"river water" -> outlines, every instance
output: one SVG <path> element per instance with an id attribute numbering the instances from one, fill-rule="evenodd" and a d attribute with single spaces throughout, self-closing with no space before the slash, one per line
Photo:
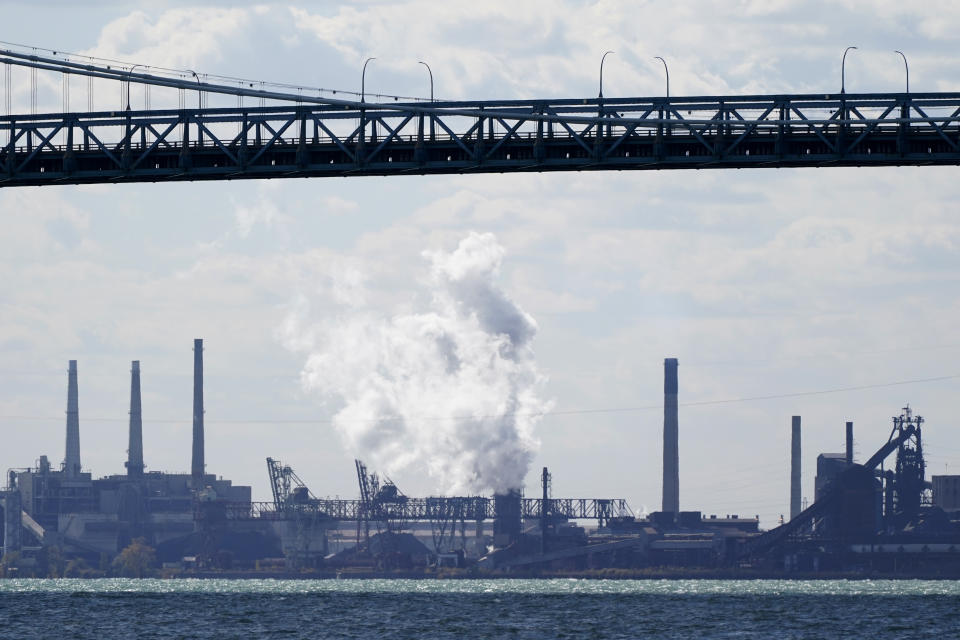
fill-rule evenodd
<path id="1" fill-rule="evenodd" d="M 480 638 L 789 638 L 960 638 L 960 581 L 606 580 L 143 580 L 121 579 L 77 580 L 0 579 L 0 638 L 450 638 L 473 640 Z"/>

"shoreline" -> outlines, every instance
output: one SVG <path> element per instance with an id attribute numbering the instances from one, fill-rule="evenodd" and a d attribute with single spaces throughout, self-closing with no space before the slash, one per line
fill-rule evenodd
<path id="1" fill-rule="evenodd" d="M 863 581 L 872 580 L 960 580 L 960 574 L 948 574 L 925 571 L 909 572 L 873 572 L 851 571 L 823 572 L 790 572 L 731 570 L 703 571 L 638 570 L 607 570 L 552 572 L 481 572 L 466 570 L 416 571 L 309 571 L 296 572 L 275 571 L 190 571 L 162 573 L 153 577 L 162 579 L 305 580 L 330 580 L 345 579 L 368 580 L 386 579 L 407 580 L 488 580 L 492 579 L 515 580 L 533 579 L 622 580 L 784 580 L 797 581 L 830 580 Z M 96 578 L 108 576 L 87 576 L 84 578 Z"/>

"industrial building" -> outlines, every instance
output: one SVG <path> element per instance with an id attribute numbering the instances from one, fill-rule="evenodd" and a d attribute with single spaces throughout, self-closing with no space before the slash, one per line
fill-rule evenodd
<path id="1" fill-rule="evenodd" d="M 3 503 L 5 552 L 56 546 L 65 554 L 89 557 L 94 562 L 102 553 L 112 557 L 136 538 L 145 538 L 163 560 L 181 559 L 184 550 L 203 551 L 203 543 L 198 515 L 205 511 L 203 497 L 236 505 L 251 505 L 251 488 L 220 479 L 205 470 L 203 440 L 203 340 L 194 341 L 194 400 L 191 474 L 174 474 L 157 471 L 146 472 L 144 461 L 139 361 L 132 361 L 128 445 L 125 474 L 96 478 L 82 470 L 78 400 L 78 369 L 76 360 L 69 361 L 65 458 L 56 468 L 44 454 L 33 468 L 12 469 L 8 473 Z M 229 534 L 216 543 L 241 557 L 255 555 L 249 544 L 278 546 L 267 528 L 256 531 L 244 531 L 245 545 Z"/>
<path id="2" fill-rule="evenodd" d="M 957 501 L 960 476 L 934 476 L 931 482 L 926 480 L 922 433 L 924 419 L 907 406 L 892 418 L 893 426 L 888 440 L 864 463 L 855 463 L 853 453 L 853 422 L 846 422 L 846 445 L 844 453 L 823 453 L 818 455 L 814 502 L 787 522 L 746 542 L 740 554 L 741 559 L 769 567 L 781 566 L 786 571 L 914 572 L 925 575 L 960 576 L 960 507 Z M 799 479 L 798 470 L 792 477 L 791 495 L 795 495 Z M 799 417 L 794 418 L 794 442 L 799 443 Z M 893 455 L 892 464 L 885 463 Z"/>
<path id="3" fill-rule="evenodd" d="M 194 340 L 193 432 L 189 475 L 146 470 L 143 445 L 140 362 L 131 363 L 127 473 L 97 478 L 82 469 L 77 361 L 69 361 L 65 453 L 62 463 L 55 467 L 44 454 L 32 468 L 9 469 L 1 500 L 3 553 L 26 571 L 50 548 L 93 564 L 111 559 L 134 540 L 142 537 L 166 566 L 212 569 L 251 568 L 260 563 L 288 571 L 391 570 L 426 571 L 430 567 L 473 567 L 475 571 L 518 573 L 607 569 L 693 568 L 779 571 L 916 569 L 960 572 L 960 476 L 925 477 L 921 418 L 907 407 L 896 417 L 889 439 L 866 463 L 853 461 L 853 422 L 846 422 L 846 452 L 818 454 L 814 504 L 801 506 L 801 416 L 791 417 L 789 521 L 762 533 L 757 519 L 680 510 L 678 360 L 664 360 L 663 478 L 662 510 L 637 519 L 623 498 L 554 498 L 550 471 L 542 469 L 540 496 L 526 498 L 519 489 L 492 496 L 412 497 L 356 460 L 358 499 L 319 499 L 290 466 L 272 458 L 266 460 L 273 500 L 253 502 L 250 486 L 239 486 L 206 471 L 204 452 L 203 340 Z M 885 459 L 895 453 L 894 465 L 884 466 Z"/>
<path id="4" fill-rule="evenodd" d="M 204 457 L 203 340 L 194 340 L 193 424 L 190 475 L 146 470 L 143 446 L 140 361 L 131 364 L 127 473 L 96 478 L 81 466 L 78 369 L 76 360 L 69 361 L 65 455 L 62 464 L 55 465 L 43 454 L 34 467 L 9 469 L 0 504 L 3 513 L 2 542 L 5 555 L 16 552 L 26 564 L 44 549 L 56 546 L 66 556 L 83 557 L 95 565 L 100 557 L 113 558 L 133 540 L 142 537 L 164 563 L 181 563 L 185 557 L 204 567 L 251 566 L 258 560 L 282 558 L 287 567 L 305 568 L 341 561 L 330 547 L 342 552 L 345 540 L 352 540 L 353 561 L 376 565 L 374 557 L 397 553 L 397 539 L 411 531 L 426 539 L 425 552 L 435 556 L 457 552 L 479 558 L 490 545 L 508 546 L 522 536 L 523 521 L 538 513 L 538 501 L 525 500 L 519 490 L 492 497 L 443 497 L 419 499 L 405 497 L 391 481 L 382 482 L 357 460 L 360 500 L 318 500 L 290 468 L 268 457 L 267 465 L 274 501 L 262 503 L 253 502 L 251 489 L 207 472 Z M 569 499 L 556 502 L 552 514 L 558 518 L 590 518 L 602 523 L 631 515 L 624 499 Z M 471 540 L 466 534 L 466 522 L 471 522 Z"/>

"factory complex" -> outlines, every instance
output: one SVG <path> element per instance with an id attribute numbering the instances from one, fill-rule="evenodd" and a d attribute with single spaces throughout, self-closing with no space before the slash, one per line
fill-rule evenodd
<path id="1" fill-rule="evenodd" d="M 291 467 L 273 458 L 265 459 L 273 500 L 253 502 L 251 488 L 207 472 L 204 459 L 203 340 L 194 340 L 194 380 L 191 473 L 182 475 L 144 469 L 139 360 L 132 363 L 126 473 L 98 478 L 81 467 L 77 361 L 69 361 L 65 456 L 56 466 L 43 454 L 32 467 L 8 469 L 0 494 L 1 576 L 46 576 L 64 572 L 53 565 L 68 562 L 75 575 L 102 575 L 121 570 L 118 561 L 133 548 L 149 549 L 149 569 L 184 575 L 231 571 L 318 575 L 350 573 L 424 575 L 443 570 L 472 575 L 529 575 L 610 570 L 637 571 L 755 571 L 785 576 L 824 573 L 937 575 L 960 578 L 960 476 L 926 476 L 922 437 L 923 418 L 907 406 L 894 418 L 889 437 L 865 463 L 853 462 L 853 423 L 846 422 L 846 451 L 818 454 L 814 501 L 804 509 L 801 503 L 801 417 L 791 417 L 789 519 L 763 532 L 756 517 L 718 516 L 680 510 L 678 360 L 669 357 L 664 363 L 663 478 L 661 510 L 638 518 L 623 498 L 569 498 L 552 496 L 550 471 L 544 466 L 538 496 L 524 496 L 521 488 L 491 496 L 407 497 L 397 485 L 356 460 L 358 495 L 355 499 L 319 499 Z"/>

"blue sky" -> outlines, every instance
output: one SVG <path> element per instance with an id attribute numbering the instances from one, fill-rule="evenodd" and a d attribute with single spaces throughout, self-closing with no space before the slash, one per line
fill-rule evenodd
<path id="1" fill-rule="evenodd" d="M 123 471 L 130 359 L 142 360 L 145 460 L 149 469 L 181 471 L 189 467 L 192 337 L 206 339 L 208 469 L 269 495 L 263 460 L 268 454 L 292 465 L 318 495 L 355 495 L 351 453 L 331 423 L 338 402 L 299 383 L 306 355 L 286 349 L 282 328 L 298 298 L 309 298 L 318 317 L 339 313 L 332 290 L 360 278 L 369 312 L 388 318 L 417 308 L 427 294 L 425 250 L 451 252 L 470 231 L 493 233 L 505 250 L 499 284 L 536 322 L 535 357 L 556 411 L 655 407 L 651 409 L 546 416 L 535 428 L 540 445 L 531 467 L 551 466 L 555 495 L 626 497 L 636 510 L 659 508 L 662 358 L 679 357 L 681 404 L 863 386 L 959 374 L 960 227 L 954 167 L 364 178 L 0 189 L 0 426 L 4 434 L 0 467 L 31 466 L 41 453 L 62 460 L 67 359 L 79 359 L 82 462 L 98 475 Z M 356 91 L 364 58 L 376 56 L 367 71 L 367 92 L 426 96 L 430 85 L 420 59 L 431 63 L 439 98 L 468 99 L 594 96 L 602 52 L 614 49 L 605 66 L 604 95 L 661 95 L 664 81 L 657 54 L 670 62 L 672 95 L 838 91 L 842 50 L 849 45 L 847 91 L 900 91 L 905 73 L 895 48 L 908 53 L 913 91 L 960 91 L 960 9 L 950 2 L 926 3 L 922 12 L 900 2 L 783 2 L 630 3 L 626 2 L 381 2 L 286 4 L 102 3 L 90 11 L 68 3 L 7 3 L 0 39 L 147 64 Z M 680 408 L 681 508 L 760 516 L 767 527 L 788 508 L 789 416 L 804 417 L 804 495 L 812 498 L 815 453 L 843 450 L 843 421 L 854 420 L 859 460 L 867 457 L 885 441 L 892 417 L 907 401 L 927 420 L 928 468 L 935 473 L 960 470 L 957 379 L 800 397 Z M 409 495 L 435 492 L 437 484 L 414 465 L 393 478 Z M 58 78 L 42 84 L 41 102 L 60 105 Z M 97 87 L 98 107 L 120 101 L 116 87 Z M 25 83 L 16 81 L 15 110 L 27 108 Z M 81 81 L 76 81 L 73 104 L 86 104 Z M 533 493 L 539 475 L 526 478 Z"/>

